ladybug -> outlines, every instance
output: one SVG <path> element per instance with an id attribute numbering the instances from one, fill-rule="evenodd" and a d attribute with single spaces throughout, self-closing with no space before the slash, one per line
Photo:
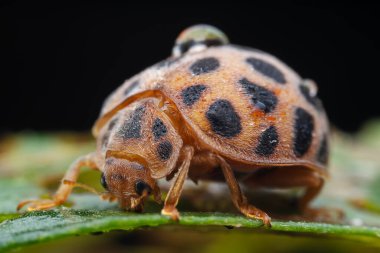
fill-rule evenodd
<path id="1" fill-rule="evenodd" d="M 186 179 L 219 181 L 224 179 L 230 190 L 233 204 L 245 216 L 262 220 L 264 224 L 270 226 L 270 217 L 263 211 L 250 204 L 241 189 L 239 183 L 247 188 L 261 187 L 278 188 L 305 187 L 304 195 L 297 202 L 300 210 L 305 210 L 312 199 L 320 192 L 327 175 L 329 133 L 328 120 L 321 102 L 317 97 L 317 87 L 313 81 L 301 78 L 298 74 L 274 56 L 256 49 L 230 44 L 226 36 L 217 28 L 207 25 L 197 25 L 184 30 L 177 38 L 171 57 L 150 67 L 126 81 L 106 99 L 92 131 L 97 141 L 97 151 L 77 159 L 67 171 L 58 190 L 51 200 L 30 200 L 21 202 L 18 208 L 29 205 L 28 210 L 39 210 L 51 208 L 64 203 L 75 186 L 81 167 L 88 167 L 101 171 L 101 183 L 107 192 L 102 195 L 104 199 L 119 201 L 120 206 L 128 210 L 142 210 L 144 201 L 149 195 L 153 195 L 155 200 L 160 201 L 161 196 L 157 181 L 162 178 L 172 181 L 161 213 L 175 220 L 179 220 L 179 213 L 176 208 Z"/>

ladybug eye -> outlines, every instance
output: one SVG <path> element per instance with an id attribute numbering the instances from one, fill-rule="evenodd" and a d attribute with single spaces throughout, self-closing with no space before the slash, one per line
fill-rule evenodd
<path id="1" fill-rule="evenodd" d="M 140 180 L 136 182 L 135 186 L 135 190 L 137 194 L 141 196 L 145 190 L 146 192 L 147 190 L 148 196 L 151 193 L 152 189 L 148 184 L 141 180 Z"/>
<path id="2" fill-rule="evenodd" d="M 107 189 L 108 188 L 107 185 L 104 173 L 101 174 L 101 178 L 100 182 L 104 189 Z"/>

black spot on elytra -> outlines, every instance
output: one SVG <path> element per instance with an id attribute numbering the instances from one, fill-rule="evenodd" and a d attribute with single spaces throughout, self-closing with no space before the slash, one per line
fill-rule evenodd
<path id="1" fill-rule="evenodd" d="M 212 57 L 208 57 L 206 58 L 200 59 L 198 60 L 190 66 L 190 72 L 191 70 L 192 74 L 197 75 L 203 74 L 211 72 L 215 70 L 220 66 L 219 62 L 216 58 Z"/>
<path id="2" fill-rule="evenodd" d="M 308 150 L 311 144 L 312 140 L 312 135 L 314 128 L 314 121 L 312 115 L 307 112 L 307 111 L 303 109 L 298 107 L 295 112 L 294 132 L 293 149 L 296 156 L 299 157 L 303 156 Z"/>
<path id="3" fill-rule="evenodd" d="M 246 62 L 252 66 L 255 70 L 272 79 L 281 84 L 285 84 L 286 80 L 282 72 L 274 66 L 271 64 L 263 60 L 257 58 L 251 57 L 250 57 L 246 59 Z"/>
<path id="4" fill-rule="evenodd" d="M 123 124 L 119 131 L 119 135 L 123 138 L 125 139 L 134 138 L 140 138 L 141 136 L 141 121 L 145 111 L 145 107 L 143 106 L 139 106 L 141 107 L 136 108 L 134 112 L 131 115 Z"/>
<path id="5" fill-rule="evenodd" d="M 268 156 L 272 154 L 277 146 L 279 141 L 278 139 L 278 135 L 275 125 L 274 127 L 273 125 L 268 128 L 261 134 L 259 138 L 259 142 L 255 149 L 255 153 L 262 156 Z"/>
<path id="6" fill-rule="evenodd" d="M 188 106 L 194 105 L 193 104 L 197 101 L 198 101 L 202 94 L 205 89 L 206 91 L 206 86 L 202 84 L 197 84 L 199 85 L 194 85 L 186 88 L 182 90 L 181 94 L 183 102 Z"/>
<path id="7" fill-rule="evenodd" d="M 320 111 L 323 110 L 323 106 L 321 100 L 316 96 L 311 96 L 310 91 L 308 87 L 300 83 L 299 88 L 302 94 L 309 103 L 313 105 L 316 109 Z"/>
<path id="8" fill-rule="evenodd" d="M 267 113 L 270 112 L 275 109 L 276 106 L 278 102 L 278 100 L 274 93 L 267 89 L 256 84 L 251 82 L 245 78 L 241 79 L 239 82 L 243 88 L 246 94 L 250 96 L 251 98 L 252 104 L 263 111 Z"/>
<path id="9" fill-rule="evenodd" d="M 163 136 L 165 136 L 167 133 L 167 129 L 165 125 L 160 118 L 156 118 L 153 123 L 152 130 L 154 136 L 156 140 Z"/>
<path id="10" fill-rule="evenodd" d="M 328 136 L 324 135 L 320 144 L 320 146 L 317 155 L 317 159 L 319 162 L 323 164 L 327 164 L 328 160 L 329 149 L 327 137 Z"/>
<path id="11" fill-rule="evenodd" d="M 169 159 L 172 153 L 173 149 L 172 144 L 168 141 L 164 141 L 158 144 L 157 151 L 158 155 L 162 161 L 163 159 L 164 161 Z"/>
<path id="12" fill-rule="evenodd" d="M 134 81 L 125 89 L 123 93 L 124 95 L 128 95 L 132 90 L 140 84 L 139 80 L 135 80 L 137 81 Z"/>
<path id="13" fill-rule="evenodd" d="M 206 117 L 210 124 L 213 131 L 218 134 L 224 137 L 233 137 L 239 134 L 242 130 L 240 117 L 237 113 L 234 108 L 228 100 L 223 99 L 219 99 L 214 102 L 208 109 L 206 113 Z"/>

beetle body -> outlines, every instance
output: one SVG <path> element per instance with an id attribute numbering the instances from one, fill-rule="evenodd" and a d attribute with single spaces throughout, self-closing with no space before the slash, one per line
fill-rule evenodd
<path id="1" fill-rule="evenodd" d="M 143 199 L 152 193 L 159 199 L 159 190 L 156 179 L 174 177 L 162 213 L 178 219 L 179 215 L 175 207 L 181 193 L 184 180 L 189 177 L 193 180 L 218 180 L 212 175 L 223 175 L 230 189 L 235 206 L 246 216 L 262 219 L 266 224 L 270 224 L 270 218 L 262 211 L 248 204 L 234 176 L 234 170 L 247 175 L 242 183 L 248 186 L 283 187 L 306 186 L 306 192 L 300 201 L 300 208 L 306 208 L 309 201 L 315 197 L 323 185 L 328 159 L 328 121 L 320 100 L 316 96 L 316 85 L 310 80 L 304 80 L 285 64 L 270 54 L 257 50 L 228 44 L 227 38 L 218 30 L 212 27 L 201 25 L 186 29 L 178 38 L 171 57 L 149 68 L 127 80 L 106 99 L 99 117 L 94 126 L 93 133 L 97 140 L 97 151 L 74 164 L 64 178 L 76 182 L 78 168 L 85 163 L 102 171 L 102 181 L 110 196 L 119 200 L 122 206 L 134 209 L 142 209 Z M 60 203 L 64 201 L 72 187 L 66 184 L 58 192 Z M 51 207 L 35 204 L 35 208 Z"/>

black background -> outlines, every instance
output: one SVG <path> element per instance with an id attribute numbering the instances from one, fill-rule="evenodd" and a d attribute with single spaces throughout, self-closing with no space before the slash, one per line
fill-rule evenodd
<path id="1" fill-rule="evenodd" d="M 145 68 L 167 57 L 178 33 L 189 25 L 200 23 L 212 24 L 223 30 L 233 43 L 250 46 L 272 53 L 287 63 L 304 77 L 312 78 L 318 83 L 320 94 L 333 125 L 345 131 L 356 131 L 365 120 L 380 115 L 378 90 L 379 82 L 379 41 L 376 35 L 380 32 L 379 8 L 374 5 L 349 5 L 341 4 L 326 6 L 296 3 L 259 5 L 243 5 L 238 3 L 209 5 L 187 2 L 182 5 L 154 5 L 140 6 L 107 2 L 77 3 L 33 4 L 14 1 L 0 4 L 0 60 L 2 65 L 0 74 L 1 114 L 0 133 L 29 129 L 34 130 L 89 130 L 98 115 L 103 99 L 124 80 Z"/>

